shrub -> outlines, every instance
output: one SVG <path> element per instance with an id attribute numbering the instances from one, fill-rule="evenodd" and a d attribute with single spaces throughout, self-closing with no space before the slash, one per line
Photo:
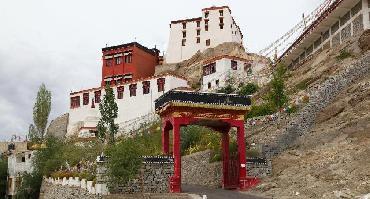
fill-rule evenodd
<path id="1" fill-rule="evenodd" d="M 251 106 L 251 110 L 247 113 L 246 117 L 249 118 L 257 117 L 262 116 L 269 115 L 275 112 L 276 110 L 273 106 L 267 103 L 259 105 L 253 105 Z"/>
<path id="2" fill-rule="evenodd" d="M 24 172 L 22 176 L 21 175 L 22 181 L 21 185 L 17 191 L 16 198 L 18 199 L 22 199 L 26 198 L 31 199 L 37 199 L 39 198 L 39 194 L 42 181 L 42 175 L 34 172 L 30 174 Z"/>
<path id="3" fill-rule="evenodd" d="M 258 85 L 251 83 L 247 83 L 249 84 L 243 85 L 241 86 L 238 92 L 239 95 L 243 95 L 245 96 L 247 95 L 251 95 L 258 91 Z"/>
<path id="4" fill-rule="evenodd" d="M 343 60 L 353 56 L 350 52 L 347 51 L 349 50 L 343 49 L 342 49 L 339 54 L 337 57 L 336 55 L 336 59 L 339 60 Z"/>
<path id="5" fill-rule="evenodd" d="M 299 90 L 303 90 L 307 89 L 307 88 L 310 84 L 312 82 L 312 78 L 308 78 L 300 82 L 295 86 L 297 90 L 298 89 Z"/>
<path id="6" fill-rule="evenodd" d="M 288 99 L 288 97 L 285 92 L 285 85 L 284 80 L 285 82 L 285 76 L 287 69 L 284 65 L 280 64 L 277 68 L 273 74 L 273 77 L 270 83 L 270 90 L 267 96 L 268 99 L 270 104 L 272 105 L 277 109 L 281 108 L 287 103 Z"/>
<path id="7" fill-rule="evenodd" d="M 0 161 L 0 195 L 3 196 L 6 194 L 7 179 L 7 175 L 8 171 L 7 173 L 8 166 L 6 158 L 2 158 L 1 156 Z"/>
<path id="8" fill-rule="evenodd" d="M 142 150 L 140 145 L 132 138 L 128 138 L 114 145 L 108 147 L 106 151 L 108 158 L 107 169 L 108 167 L 108 175 L 111 181 L 110 186 L 117 184 L 123 184 L 127 183 L 130 179 L 134 178 L 138 172 L 138 170 L 141 166 L 142 160 L 141 155 L 142 157 Z"/>
<path id="9" fill-rule="evenodd" d="M 236 89 L 232 86 L 229 84 L 228 85 L 217 90 L 216 92 L 219 93 L 231 94 L 231 93 L 235 92 Z"/>

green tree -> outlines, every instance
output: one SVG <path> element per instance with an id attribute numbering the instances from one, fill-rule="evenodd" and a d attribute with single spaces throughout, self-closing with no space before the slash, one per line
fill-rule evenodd
<path id="1" fill-rule="evenodd" d="M 241 85 L 241 86 L 238 92 L 239 95 L 251 95 L 258 91 L 258 85 L 252 83 L 248 83 L 245 85 Z"/>
<path id="2" fill-rule="evenodd" d="M 38 132 L 33 124 L 30 124 L 28 132 L 28 139 L 32 142 L 36 142 L 36 143 L 40 141 L 41 138 Z"/>
<path id="3" fill-rule="evenodd" d="M 270 83 L 270 90 L 268 94 L 268 99 L 271 104 L 277 109 L 281 108 L 286 104 L 288 100 L 288 96 L 285 93 L 285 82 L 284 84 L 285 78 L 286 68 L 283 64 L 279 64 L 276 70 L 273 75 L 273 77 Z"/>
<path id="4" fill-rule="evenodd" d="M 115 135 L 118 131 L 119 126 L 118 125 L 114 123 L 115 118 L 117 118 L 118 114 L 118 107 L 116 102 L 115 101 L 115 96 L 112 88 L 107 84 L 105 91 L 106 92 L 101 103 L 99 104 L 99 108 L 101 116 L 100 121 L 99 121 L 97 126 L 98 132 L 98 137 L 103 140 L 104 140 L 110 144 L 113 144 L 115 139 L 114 140 Z"/>
<path id="5" fill-rule="evenodd" d="M 39 88 L 39 90 L 37 94 L 36 101 L 33 108 L 33 119 L 37 132 L 37 137 L 39 137 L 42 141 L 43 139 L 45 134 L 45 130 L 47 125 L 48 119 L 50 113 L 51 107 L 51 91 L 47 90 L 44 84 L 42 84 Z"/>
<path id="6" fill-rule="evenodd" d="M 0 197 L 5 196 L 6 192 L 7 180 L 7 171 L 8 167 L 6 158 L 5 157 L 1 157 L 0 160 Z"/>

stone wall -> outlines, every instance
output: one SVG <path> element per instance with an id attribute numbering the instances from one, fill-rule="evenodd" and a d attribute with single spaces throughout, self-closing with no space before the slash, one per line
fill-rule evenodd
<path id="1" fill-rule="evenodd" d="M 216 162 L 210 163 L 211 151 L 207 150 L 205 151 L 199 152 L 186 156 L 182 156 L 182 183 L 185 184 L 201 185 L 216 188 L 222 186 L 222 162 Z M 272 173 L 272 168 L 271 161 L 267 160 L 259 161 L 255 161 L 260 159 L 249 159 L 248 157 L 246 167 L 247 165 L 247 172 L 248 176 L 258 177 L 260 178 L 268 176 Z"/>
<path id="2" fill-rule="evenodd" d="M 334 100 L 338 94 L 357 79 L 364 76 L 368 74 L 370 70 L 370 53 L 367 53 L 362 57 L 355 63 L 350 66 L 347 66 L 345 70 L 338 74 L 327 79 L 326 81 L 316 88 L 313 88 L 310 92 L 310 99 L 309 103 L 294 116 L 280 136 L 278 137 L 271 143 L 266 147 L 264 147 L 264 153 L 266 157 L 271 157 L 292 146 L 297 138 L 302 135 L 308 132 L 313 127 L 315 119 L 317 114 L 332 102 L 333 98 Z"/>
<path id="3" fill-rule="evenodd" d="M 173 168 L 174 170 L 173 162 L 144 162 L 143 166 L 142 166 L 137 177 L 131 180 L 125 185 L 120 185 L 116 187 L 112 188 L 111 192 L 114 193 L 168 193 L 170 185 L 169 184 L 169 179 L 174 173 Z"/>
<path id="4" fill-rule="evenodd" d="M 191 184 L 202 185 L 212 187 L 221 187 L 222 171 L 222 162 L 209 163 L 211 153 L 210 149 L 205 151 L 199 152 L 187 156 L 183 156 L 181 161 L 182 177 L 182 184 Z"/>
<path id="5" fill-rule="evenodd" d="M 40 191 L 40 199 L 72 199 L 76 198 L 85 199 L 94 199 L 101 198 L 101 196 L 89 193 L 89 191 L 80 187 L 76 186 L 71 186 L 48 182 L 46 181 L 48 180 L 43 180 L 42 185 Z"/>

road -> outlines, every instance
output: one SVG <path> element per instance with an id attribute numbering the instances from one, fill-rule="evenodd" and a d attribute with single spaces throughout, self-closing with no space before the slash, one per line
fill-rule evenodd
<path id="1" fill-rule="evenodd" d="M 184 184 L 180 187 L 182 187 L 182 192 L 184 193 L 200 195 L 201 196 L 206 195 L 208 199 L 267 199 L 261 197 L 250 195 L 245 193 L 241 193 L 236 190 L 232 190 L 216 189 L 206 187 L 198 185 L 186 185 Z"/>

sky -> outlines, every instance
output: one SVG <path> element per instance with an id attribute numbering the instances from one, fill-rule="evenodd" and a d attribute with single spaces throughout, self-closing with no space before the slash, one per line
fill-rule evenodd
<path id="1" fill-rule="evenodd" d="M 249 52 L 257 52 L 267 46 L 286 32 L 300 21 L 303 13 L 308 14 L 324 0 L 267 0 L 263 1 L 249 0 L 130 0 L 0 0 L 0 140 L 7 140 L 13 135 L 25 135 L 28 131 L 28 127 L 32 122 L 32 111 L 39 86 L 44 82 L 52 94 L 52 108 L 49 121 L 64 113 L 69 111 L 69 92 L 99 86 L 101 77 L 101 47 L 116 45 L 136 41 L 150 48 L 157 46 L 162 52 L 166 50 L 169 34 L 169 21 L 201 16 L 201 9 L 207 7 L 228 5 L 236 22 L 240 27 L 244 37 L 244 45 Z"/>

